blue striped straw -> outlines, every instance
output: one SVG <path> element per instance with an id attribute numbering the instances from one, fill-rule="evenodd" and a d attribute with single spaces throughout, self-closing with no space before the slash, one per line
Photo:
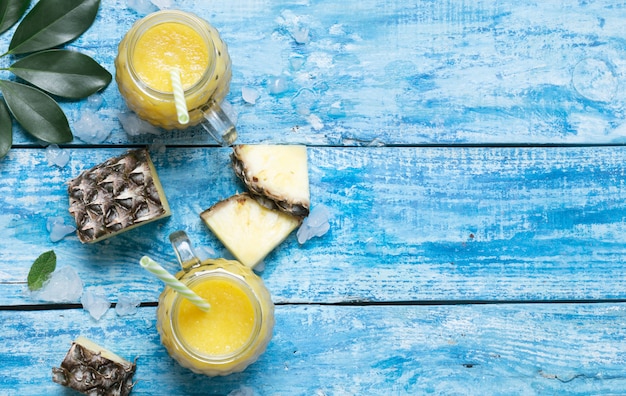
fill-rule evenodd
<path id="1" fill-rule="evenodd" d="M 151 273 L 155 275 L 167 285 L 199 308 L 205 311 L 210 310 L 210 304 L 180 281 L 152 259 L 144 255 L 140 260 L 140 265 Z"/>

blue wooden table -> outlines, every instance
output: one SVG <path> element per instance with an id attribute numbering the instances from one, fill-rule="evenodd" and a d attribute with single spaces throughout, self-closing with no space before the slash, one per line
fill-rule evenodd
<path id="1" fill-rule="evenodd" d="M 217 27 L 228 44 L 233 63 L 233 76 L 228 101 L 238 117 L 239 143 L 307 144 L 312 206 L 325 205 L 331 212 L 329 233 L 300 245 L 294 233 L 267 258 L 262 276 L 276 303 L 276 327 L 267 352 L 244 372 L 216 379 L 196 375 L 174 363 L 161 345 L 155 327 L 156 301 L 163 285 L 137 264 L 145 253 L 175 269 L 175 256 L 167 238 L 172 231 L 184 228 L 197 246 L 225 257 L 228 253 L 200 221 L 199 212 L 244 188 L 229 167 L 229 148 L 219 147 L 198 130 L 129 137 L 117 117 L 127 110 L 114 82 L 90 100 L 61 103 L 74 129 L 94 114 L 108 132 L 91 143 L 77 139 L 61 148 L 71 156 L 67 166 L 49 165 L 43 145 L 18 129 L 11 152 L 0 163 L 0 395 L 70 395 L 51 380 L 51 368 L 59 365 L 73 340 L 82 334 L 130 360 L 137 358 L 135 395 L 327 395 L 397 395 L 412 394 L 477 395 L 626 394 L 626 183 L 626 6 L 610 0 L 569 2 L 497 1 L 312 0 L 283 2 L 172 0 L 170 7 L 195 12 Z M 48 218 L 60 216 L 70 225 L 66 182 L 84 170 L 132 147 L 149 147 L 172 209 L 172 216 L 94 245 L 82 245 L 74 234 L 52 243 L 46 228 Z M 72 266 L 88 291 L 101 286 L 112 303 L 123 297 L 143 302 L 135 315 L 118 316 L 112 306 L 100 320 L 94 320 L 77 300 L 57 305 L 35 300 L 26 286 L 27 273 L 38 254 L 54 249 L 59 267 Z M 104 0 L 94 25 L 69 47 L 91 55 L 113 74 L 118 41 L 141 15 L 122 0 Z M 255 105 L 242 100 L 242 89 L 259 92 Z M 270 92 L 277 77 L 288 83 L 283 93 Z"/>

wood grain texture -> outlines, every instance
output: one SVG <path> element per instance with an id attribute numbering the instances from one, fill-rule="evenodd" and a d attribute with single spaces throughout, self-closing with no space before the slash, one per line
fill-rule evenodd
<path id="1" fill-rule="evenodd" d="M 323 238 L 315 238 L 301 247 L 293 234 L 265 260 L 264 277 L 277 302 L 320 302 L 379 301 L 625 299 L 624 254 L 624 164 L 626 149 L 613 147 L 557 148 L 308 148 L 312 205 L 325 205 L 331 210 L 331 229 Z M 70 149 L 71 161 L 64 169 L 48 165 L 41 150 L 13 150 L 0 166 L 1 225 L 5 231 L 0 246 L 0 305 L 32 303 L 23 286 L 32 261 L 44 250 L 55 249 L 60 265 L 74 266 L 87 284 L 103 285 L 113 299 L 120 290 L 133 293 L 143 301 L 155 301 L 161 285 L 137 265 L 140 257 L 146 253 L 176 269 L 175 258 L 166 236 L 178 229 L 187 230 L 196 245 L 213 249 L 218 256 L 230 256 L 200 220 L 199 213 L 219 200 L 244 190 L 229 165 L 229 148 L 170 148 L 152 155 L 172 209 L 172 218 L 150 224 L 97 244 L 82 246 L 74 235 L 52 244 L 45 229 L 47 218 L 61 215 L 70 223 L 65 182 L 91 166 L 124 151 L 120 149 Z"/>
<path id="2" fill-rule="evenodd" d="M 302 1 L 241 1 L 217 2 L 172 0 L 172 7 L 194 12 L 215 24 L 228 44 L 233 62 L 233 77 L 228 101 L 234 105 L 242 142 L 292 142 L 337 145 L 459 143 L 623 143 L 625 139 L 625 56 L 623 39 L 626 8 L 609 0 L 569 3 L 522 1 L 445 2 L 388 0 L 380 1 L 337 2 L 330 0 Z M 94 56 L 110 72 L 115 73 L 113 62 L 119 41 L 134 22 L 142 16 L 127 8 L 124 0 L 103 1 L 95 25 L 70 47 Z M 95 112 L 111 133 L 104 143 L 150 143 L 155 140 L 179 141 L 190 144 L 213 143 L 197 130 L 169 133 L 161 137 L 129 138 L 121 129 L 116 115 L 127 110 L 114 82 L 101 94 L 102 104 L 94 105 L 87 101 L 63 104 L 73 126 L 88 112 Z M 288 89 L 278 96 L 268 93 L 271 77 L 282 75 L 288 83 Z M 258 89 L 260 97 L 255 105 L 246 104 L 240 95 L 244 86 Z M 299 45 L 293 37 L 297 29 L 309 29 L 309 43 Z M 14 141 L 19 144 L 36 143 L 19 132 Z M 11 34 L 3 35 L 0 47 L 7 47 Z M 300 58 L 303 66 L 294 68 L 291 59 Z"/>
<path id="3" fill-rule="evenodd" d="M 625 389 L 626 331 L 622 325 L 626 309 L 623 305 L 522 304 L 518 305 L 420 307 L 412 306 L 378 307 L 300 306 L 278 306 L 274 336 L 266 353 L 243 373 L 213 379 L 193 374 L 171 360 L 160 343 L 155 327 L 155 308 L 140 308 L 137 315 L 122 318 L 109 311 L 101 322 L 95 322 L 82 310 L 0 312 L 3 324 L 0 375 L 4 395 L 66 395 L 62 387 L 51 382 L 51 368 L 60 364 L 72 340 L 79 335 L 86 336 L 112 349 L 127 359 L 137 358 L 136 386 L 133 395 L 224 395 L 243 386 L 250 388 L 258 395 L 394 395 L 417 394 L 476 395 L 494 394 L 525 395 L 564 394 L 573 395 L 606 394 Z"/>
<path id="4" fill-rule="evenodd" d="M 139 258 L 147 253 L 173 271 L 178 267 L 166 236 L 179 228 L 187 231 L 202 255 L 230 256 L 202 223 L 198 214 L 219 200 L 245 189 L 229 167 L 228 148 L 218 148 L 199 128 L 131 138 L 120 127 L 118 115 L 127 110 L 115 83 L 89 100 L 60 103 L 74 128 L 99 124 L 109 135 L 95 143 L 76 139 L 67 146 L 71 161 L 62 168 L 48 164 L 41 144 L 17 129 L 12 150 L 0 163 L 0 395 L 70 395 L 50 379 L 52 367 L 59 364 L 75 336 L 84 335 L 139 363 L 135 395 L 225 395 L 248 386 L 257 395 L 552 395 L 626 394 L 625 259 L 626 61 L 624 43 L 626 6 L 609 0 L 571 2 L 376 0 L 352 1 L 172 0 L 171 7 L 194 12 L 218 27 L 233 59 L 233 77 L 228 101 L 236 114 L 241 143 L 303 143 L 308 145 L 312 205 L 326 205 L 331 211 L 330 232 L 301 246 L 293 234 L 266 259 L 262 276 L 277 305 L 275 335 L 265 356 L 243 373 L 213 380 L 192 374 L 172 361 L 161 346 L 155 328 L 155 307 L 162 284 L 138 265 Z M 172 216 L 94 245 L 83 245 L 72 235 L 55 244 L 49 240 L 46 219 L 60 215 L 70 224 L 65 182 L 86 169 L 128 149 L 149 145 L 171 206 Z M 112 303 L 124 295 L 146 303 L 135 316 L 119 317 L 111 310 L 98 322 L 81 309 L 66 309 L 34 300 L 25 283 L 29 267 L 40 252 L 55 249 L 59 266 L 75 267 L 87 289 L 102 287 Z M 122 0 L 106 0 L 92 28 L 68 47 L 92 56 L 113 74 L 118 41 L 140 16 Z M 272 79 L 279 75 L 289 84 L 280 95 L 268 92 Z M 257 89 L 260 95 L 254 106 L 241 99 L 243 87 Z M 297 29 L 308 29 L 308 43 L 296 43 Z M 10 32 L 0 37 L 0 48 L 8 46 Z M 7 66 L 15 59 L 4 57 L 0 65 Z"/>

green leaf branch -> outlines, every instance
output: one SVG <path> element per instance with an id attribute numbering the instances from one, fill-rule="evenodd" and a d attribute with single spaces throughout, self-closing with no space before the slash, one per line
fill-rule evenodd
<path id="1" fill-rule="evenodd" d="M 79 52 L 57 48 L 81 36 L 93 23 L 99 10 L 100 0 L 41 0 L 27 13 L 31 0 L 0 0 L 0 35 L 19 22 L 11 39 L 8 50 L 1 56 L 22 56 L 10 66 L 1 70 L 9 71 L 26 83 L 0 79 L 0 91 L 2 95 L 0 102 L 0 158 L 4 157 L 12 146 L 12 119 L 16 120 L 27 133 L 45 142 L 58 144 L 70 142 L 73 137 L 67 118 L 54 97 L 76 100 L 85 98 L 107 87 L 112 79 L 112 75 L 92 58 Z"/>

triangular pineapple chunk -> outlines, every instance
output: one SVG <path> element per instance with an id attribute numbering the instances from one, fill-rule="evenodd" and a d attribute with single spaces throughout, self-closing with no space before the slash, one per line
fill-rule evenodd
<path id="1" fill-rule="evenodd" d="M 250 194 L 266 206 L 276 208 L 296 216 L 305 217 L 309 214 L 310 200 L 307 154 L 306 146 L 296 145 L 235 145 L 231 156 L 232 164 L 236 174 L 245 184 L 249 190 Z"/>
<path id="2" fill-rule="evenodd" d="M 261 261 L 293 231 L 301 222 L 301 218 L 278 210 L 266 208 L 246 193 L 242 193 L 219 202 L 203 212 L 200 216 L 208 227 L 233 255 L 243 264 L 249 267 L 253 267 Z"/>

